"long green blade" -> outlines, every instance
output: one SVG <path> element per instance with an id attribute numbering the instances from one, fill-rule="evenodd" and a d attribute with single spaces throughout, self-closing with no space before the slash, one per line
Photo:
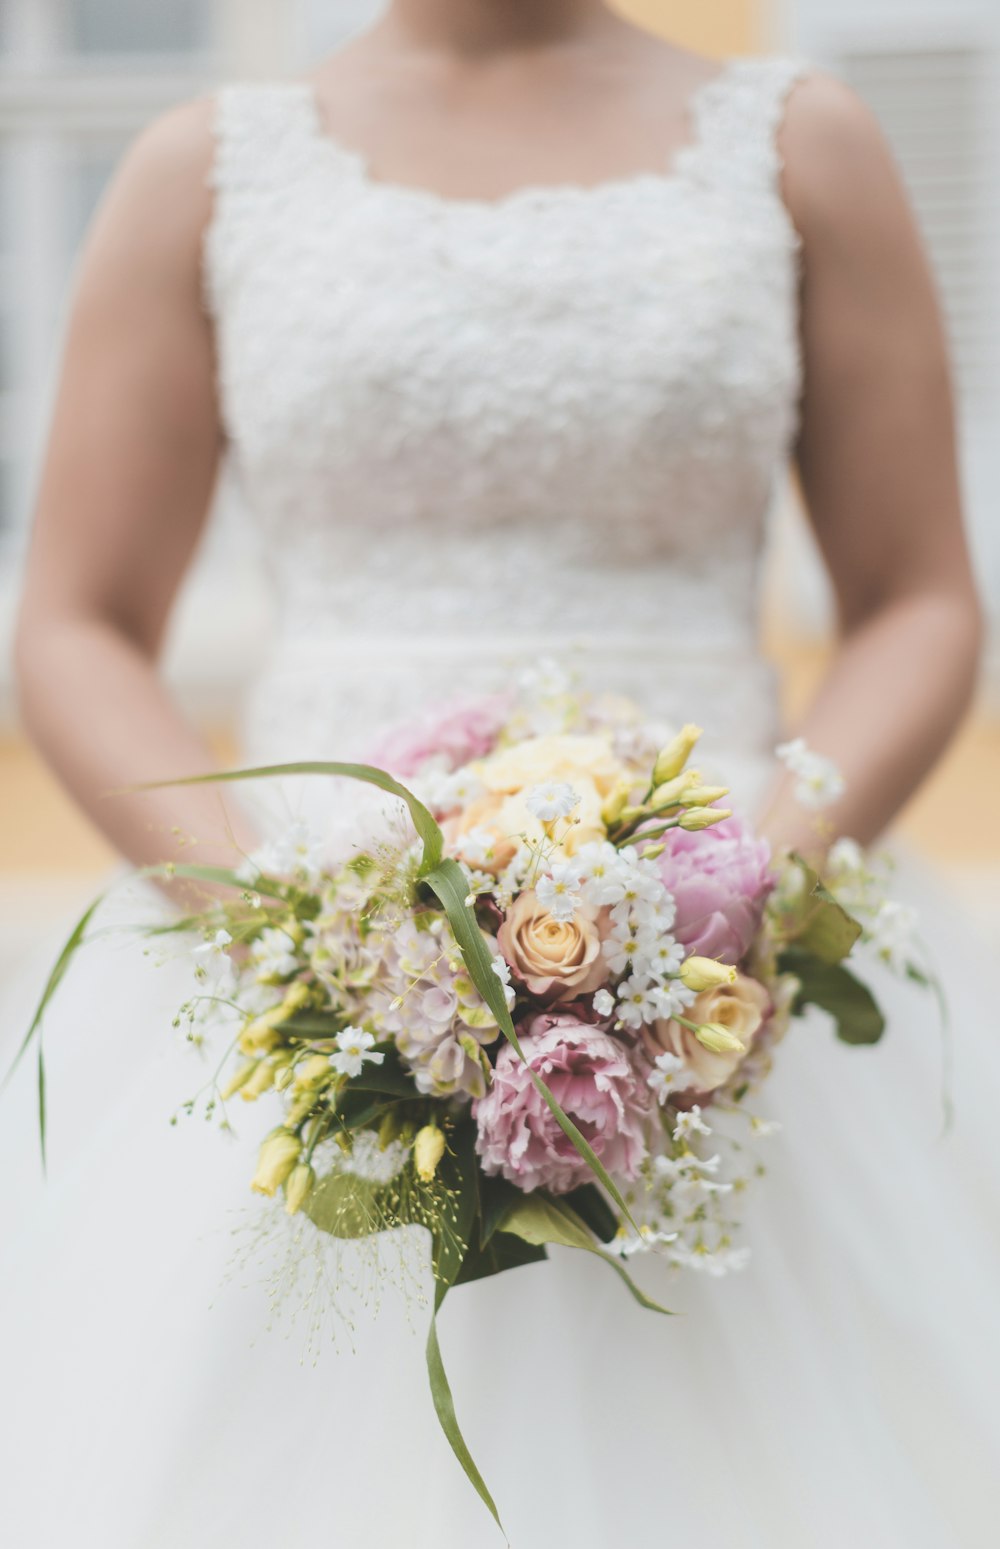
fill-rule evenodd
<path id="1" fill-rule="evenodd" d="M 365 764 L 319 761 L 306 761 L 231 771 L 224 771 L 164 782 L 154 782 L 135 787 L 141 790 L 149 790 L 207 784 L 240 782 L 298 775 L 313 775 L 348 778 L 374 786 L 404 802 L 409 809 L 416 831 L 424 846 L 422 869 L 430 869 L 438 863 L 443 854 L 443 836 L 431 813 L 409 790 L 384 771 Z"/>
<path id="2" fill-rule="evenodd" d="M 0 1087 L 0 1091 L 6 1088 L 39 1031 L 46 1011 L 61 983 L 72 961 L 83 942 L 86 931 L 94 915 L 106 896 L 106 892 L 92 902 L 78 921 L 63 948 L 49 976 L 31 1022 L 14 1059 Z"/>
<path id="3" fill-rule="evenodd" d="M 440 1425 L 465 1473 L 492 1516 L 505 1539 L 509 1543 L 493 1498 L 471 1455 L 457 1420 L 453 1397 L 443 1363 L 436 1326 L 436 1313 L 444 1299 L 440 1294 L 431 1318 L 426 1351 L 427 1368 L 434 1406 Z"/>

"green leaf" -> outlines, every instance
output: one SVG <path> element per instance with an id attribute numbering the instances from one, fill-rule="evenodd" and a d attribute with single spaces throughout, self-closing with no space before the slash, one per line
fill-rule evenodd
<path id="1" fill-rule="evenodd" d="M 522 1197 L 505 1216 L 499 1228 L 500 1233 L 511 1233 L 536 1246 L 554 1244 L 589 1252 L 607 1264 L 622 1280 L 636 1301 L 646 1309 L 669 1315 L 670 1311 L 646 1296 L 631 1278 L 620 1261 L 602 1251 L 591 1233 L 574 1210 L 563 1201 L 537 1192 Z"/>
<path id="2" fill-rule="evenodd" d="M 455 861 L 447 859 L 426 874 L 425 879 L 437 896 L 445 910 L 470 974 L 480 994 L 489 1006 L 501 1030 L 523 1062 L 527 1062 L 507 1007 L 502 984 L 494 970 L 490 954 L 475 916 L 465 903 L 468 892 L 468 883 L 464 873 Z M 529 1066 L 529 1076 L 559 1125 L 631 1224 L 635 1225 L 622 1195 L 587 1140 L 559 1104 L 545 1083 Z"/>
<path id="3" fill-rule="evenodd" d="M 524 1194 L 505 1178 L 481 1175 L 479 1179 L 480 1205 L 480 1246 L 485 1248 L 498 1229 L 502 1219 Z"/>
<path id="4" fill-rule="evenodd" d="M 885 1029 L 885 1020 L 870 990 L 841 965 L 827 962 L 794 948 L 783 953 L 779 960 L 779 971 L 792 973 L 799 979 L 801 987 L 796 998 L 795 1010 L 812 1004 L 827 1012 L 835 1020 L 838 1039 L 852 1045 L 872 1045 L 880 1040 Z"/>
<path id="5" fill-rule="evenodd" d="M 453 1397 L 444 1368 L 437 1332 L 436 1315 L 444 1298 L 442 1289 L 431 1318 L 426 1351 L 427 1369 L 434 1406 L 441 1427 L 466 1475 L 488 1509 L 509 1544 L 495 1503 L 474 1461 L 460 1429 L 456 1416 Z"/>
<path id="6" fill-rule="evenodd" d="M 475 1222 L 479 1212 L 478 1177 L 478 1162 L 475 1152 L 476 1128 L 471 1119 L 458 1126 L 451 1138 L 451 1148 L 445 1152 L 438 1169 L 440 1180 L 452 1190 L 455 1198 L 455 1216 L 433 1233 L 433 1268 L 440 1292 L 446 1291 L 457 1280 L 465 1257 L 472 1243 Z"/>
<path id="7" fill-rule="evenodd" d="M 806 881 L 806 896 L 802 922 L 791 938 L 794 947 L 829 964 L 838 964 L 848 956 L 862 933 L 862 927 L 843 907 L 822 883 L 817 872 L 798 854 L 792 857 L 802 867 Z"/>
<path id="8" fill-rule="evenodd" d="M 544 1261 L 548 1256 L 546 1248 L 542 1245 L 534 1246 L 509 1233 L 497 1233 L 483 1249 L 474 1243 L 465 1258 L 455 1284 L 460 1285 L 485 1278 L 533 1263 Z"/>
<path id="9" fill-rule="evenodd" d="M 335 1172 L 319 1180 L 310 1194 L 303 1209 L 305 1213 L 318 1229 L 336 1238 L 352 1240 L 368 1237 L 373 1231 L 372 1223 L 378 1216 L 378 1199 L 381 1186 L 353 1174 Z"/>
<path id="10" fill-rule="evenodd" d="M 586 1184 L 563 1196 L 564 1201 L 576 1212 L 599 1240 L 605 1243 L 612 1241 L 617 1233 L 620 1222 L 595 1184 Z"/>

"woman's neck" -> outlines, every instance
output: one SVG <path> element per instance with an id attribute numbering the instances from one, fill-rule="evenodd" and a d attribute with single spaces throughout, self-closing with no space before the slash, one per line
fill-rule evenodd
<path id="1" fill-rule="evenodd" d="M 393 0 L 373 31 L 413 47 L 447 49 L 453 53 L 474 56 L 512 49 L 517 50 L 618 38 L 625 32 L 634 32 L 632 26 L 610 9 L 605 0 Z"/>

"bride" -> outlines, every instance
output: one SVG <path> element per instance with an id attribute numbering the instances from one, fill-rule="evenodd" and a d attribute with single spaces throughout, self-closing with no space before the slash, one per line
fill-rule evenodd
<path id="1" fill-rule="evenodd" d="M 245 710 L 247 760 L 365 755 L 387 728 L 439 698 L 487 690 L 551 654 L 569 659 L 588 685 L 626 691 L 666 722 L 703 716 L 748 808 L 776 843 L 817 843 L 769 759 L 779 733 L 771 675 L 757 655 L 757 582 L 765 517 L 776 480 L 792 455 L 839 604 L 839 649 L 800 732 L 847 777 L 833 828 L 866 842 L 881 834 L 945 746 L 971 695 L 981 627 L 962 528 L 948 362 L 933 287 L 896 169 L 873 117 L 839 80 L 788 58 L 715 62 L 653 40 L 592 0 L 393 0 L 379 23 L 300 82 L 231 88 L 156 122 L 128 155 L 91 233 L 78 284 L 17 641 L 22 707 L 32 735 L 78 802 L 131 862 L 160 862 L 194 841 L 206 862 L 258 843 L 257 819 L 204 787 L 108 797 L 107 792 L 210 768 L 211 757 L 165 693 L 155 665 L 171 605 L 201 533 L 223 455 L 237 475 L 278 596 L 278 634 Z M 956 1029 L 956 1129 L 940 1139 L 937 1035 L 919 996 L 897 989 L 885 1045 L 847 1058 L 821 1026 L 788 1040 L 766 1098 L 785 1128 L 745 1215 L 755 1258 L 742 1275 L 670 1285 L 681 1317 L 659 1324 L 570 1255 L 458 1290 L 441 1330 L 461 1422 L 519 1548 L 691 1542 L 734 1549 L 986 1549 L 997 1524 L 997 1168 L 991 1140 L 1000 1064 L 965 930 L 932 901 L 923 921 L 946 975 Z M 189 983 L 179 962 L 158 966 L 109 938 L 84 953 L 48 1019 L 49 1178 L 37 1169 L 31 1072 L 21 1071 L 2 1102 L 0 1528 L 23 1549 L 311 1545 L 475 1549 L 500 1539 L 439 1435 L 425 1390 L 419 1308 L 392 1298 L 316 1364 L 267 1327 L 267 1291 L 232 1237 L 259 1134 L 251 1123 L 228 1146 L 206 1125 L 178 1135 L 165 1120 L 196 1083 L 196 1060 L 169 1022 Z M 16 1046 L 34 982 L 5 1014 L 3 1062 Z"/>

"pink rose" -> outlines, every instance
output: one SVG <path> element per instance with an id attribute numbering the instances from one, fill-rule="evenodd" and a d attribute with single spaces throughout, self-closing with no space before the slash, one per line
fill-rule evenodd
<path id="1" fill-rule="evenodd" d="M 390 731 L 371 753 L 369 761 L 403 779 L 413 776 L 432 758 L 443 758 L 452 771 L 475 759 L 485 757 L 494 747 L 512 706 L 509 694 L 498 694 L 480 699 L 453 703 L 435 712 L 427 712 L 417 720 L 401 725 Z"/>
<path id="2" fill-rule="evenodd" d="M 735 816 L 703 831 L 690 833 L 675 828 L 664 835 L 665 848 L 658 862 L 663 882 L 675 897 L 677 912 L 674 933 L 688 952 L 715 958 L 729 964 L 737 964 L 749 947 L 761 923 L 764 906 L 775 882 L 770 867 L 770 846 L 766 840 L 758 839 L 742 818 Z"/>
<path id="3" fill-rule="evenodd" d="M 570 1012 L 541 1013 L 530 1022 L 521 1042 L 528 1065 L 544 1080 L 566 1113 L 571 1117 L 613 1177 L 633 1180 L 646 1154 L 645 1129 L 652 1096 L 624 1046 L 599 1027 L 582 1023 Z M 477 1150 L 486 1174 L 501 1174 L 527 1193 L 541 1186 L 557 1193 L 568 1191 L 592 1179 L 590 1168 L 566 1137 L 531 1080 L 528 1070 L 508 1044 L 500 1050 L 491 1087 L 473 1106 L 478 1127 Z"/>

